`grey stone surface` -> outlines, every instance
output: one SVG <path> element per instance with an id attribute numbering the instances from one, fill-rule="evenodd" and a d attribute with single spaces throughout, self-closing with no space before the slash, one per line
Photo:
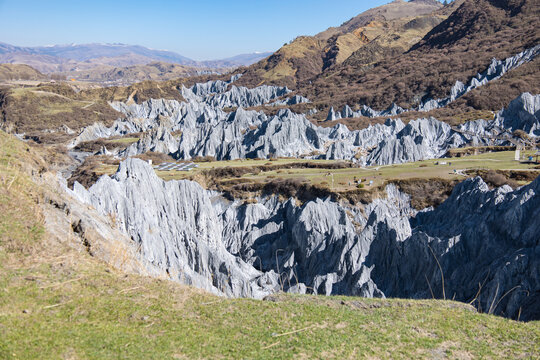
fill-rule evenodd
<path id="1" fill-rule="evenodd" d="M 277 100 L 269 104 L 265 104 L 265 106 L 283 106 L 300 104 L 305 103 L 310 103 L 309 99 L 305 97 L 298 95 L 294 95 L 294 96 L 279 100 Z"/>
<path id="2" fill-rule="evenodd" d="M 467 180 L 457 186 L 450 197 L 435 210 L 423 212 L 408 220 L 412 231 L 406 238 L 400 238 L 404 227 L 397 223 L 398 217 L 379 224 L 368 255 L 366 266 L 375 266 L 371 274 L 372 279 L 386 296 L 421 298 L 431 298 L 428 282 L 437 298 L 443 297 L 442 277 L 435 258 L 440 262 L 445 281 L 444 288 L 446 297 L 468 302 L 474 300 L 475 295 L 480 292 L 473 304 L 483 310 L 516 319 L 521 307 L 521 320 L 540 319 L 540 256 L 540 223 L 538 219 L 540 212 L 540 177 L 529 185 L 513 191 L 507 186 L 492 190 L 479 178 Z M 479 292 L 478 284 L 484 284 Z"/>
<path id="3" fill-rule="evenodd" d="M 531 136 L 540 137 L 540 95 L 532 95 L 529 93 L 523 93 L 523 94 L 511 102 L 507 108 L 498 113 L 492 125 L 503 128 L 509 131 L 522 130 Z"/>
<path id="4" fill-rule="evenodd" d="M 369 155 L 367 159 L 368 164 L 386 165 L 417 161 L 426 159 L 441 158 L 451 148 L 463 146 L 466 142 L 463 135 L 454 132 L 448 124 L 439 121 L 434 118 L 424 119 L 413 120 L 399 132 L 393 136 L 384 139 Z"/>
<path id="5" fill-rule="evenodd" d="M 540 52 L 540 45 L 535 46 L 520 53 L 503 60 L 492 59 L 492 60 L 488 68 L 471 79 L 467 85 L 457 80 L 455 84 L 452 88 L 448 97 L 441 99 L 433 100 L 429 100 L 418 107 L 417 111 L 429 111 L 435 109 L 440 108 L 445 106 L 478 87 L 485 85 L 491 81 L 496 80 L 500 78 L 509 71 L 518 67 L 525 63 L 532 61 Z"/>
<path id="6" fill-rule="evenodd" d="M 171 135 L 170 131 L 165 127 L 161 126 L 144 133 L 143 135 L 137 142 L 128 146 L 125 150 L 121 151 L 118 155 L 122 157 L 128 157 L 146 153 L 147 152 L 155 152 L 167 154 L 173 153 L 177 151 L 179 147 L 179 140 Z"/>
<path id="7" fill-rule="evenodd" d="M 411 208 L 408 196 L 401 193 L 392 184 L 386 187 L 386 196 L 362 207 L 340 204 L 327 199 L 317 199 L 299 206 L 293 198 L 281 203 L 276 197 L 260 198 L 255 205 L 232 202 L 189 181 L 163 181 L 156 176 L 151 166 L 140 160 L 130 159 L 121 163 L 118 172 L 111 178 L 104 176 L 87 191 L 77 184 L 73 193 L 80 201 L 88 203 L 103 215 L 115 216 L 118 227 L 140 246 L 145 261 L 153 266 L 174 275 L 173 279 L 224 295 L 260 297 L 278 290 L 324 294 L 339 294 L 381 297 L 432 298 L 431 291 L 437 299 L 443 297 L 443 286 L 438 261 L 444 275 L 444 295 L 460 301 L 472 301 L 478 291 L 478 284 L 484 284 L 474 304 L 484 311 L 515 318 L 521 309 L 521 319 L 527 320 L 540 318 L 540 242 L 540 178 L 528 185 L 514 191 L 506 186 L 491 191 L 480 178 L 466 180 L 457 186 L 450 197 L 439 207 L 418 212 Z"/>
<path id="8" fill-rule="evenodd" d="M 206 93 L 203 95 L 198 95 L 190 89 L 183 87 L 182 90 L 182 95 L 189 101 L 200 102 L 218 108 L 243 107 L 250 107 L 263 105 L 288 94 L 291 92 L 287 87 L 280 87 L 264 85 L 251 89 L 244 87 L 238 87 L 232 84 L 229 89 L 223 92 L 217 93 Z"/>
<path id="9" fill-rule="evenodd" d="M 395 116 L 407 111 L 395 104 L 393 104 L 385 110 L 379 111 L 374 110 L 364 104 L 359 111 L 353 111 L 349 105 L 345 105 L 340 112 L 336 112 L 332 106 L 330 109 L 326 121 L 331 121 L 340 119 L 344 118 L 367 117 L 372 118 L 376 117 Z"/>
<path id="10" fill-rule="evenodd" d="M 147 133 L 142 139 L 124 151 L 103 149 L 102 153 L 108 152 L 121 157 L 133 156 L 148 151 L 164 152 L 180 159 L 190 159 L 197 156 L 213 156 L 219 160 L 253 157 L 287 156 L 309 158 L 349 160 L 367 165 L 383 165 L 437 158 L 445 155 L 449 149 L 468 145 L 508 145 L 516 142 L 512 139 L 512 131 L 520 129 L 532 136 L 540 136 L 539 110 L 540 106 L 540 96 L 526 93 L 510 103 L 507 109 L 500 112 L 494 121 L 477 120 L 453 128 L 432 118 L 412 120 L 406 127 L 399 119 L 355 131 L 349 131 L 345 126 L 338 124 L 331 128 L 317 127 L 302 114 L 295 114 L 288 110 L 280 110 L 275 116 L 267 116 L 263 112 L 247 111 L 243 107 L 303 102 L 308 100 L 298 96 L 283 98 L 291 92 L 285 87 L 265 86 L 249 89 L 232 85 L 232 81 L 217 81 L 200 84 L 182 90 L 187 102 L 153 99 L 140 104 L 112 103 L 113 108 L 126 115 L 123 119 L 119 119 L 110 127 L 97 123 L 84 129 L 67 147 L 74 148 L 79 142 L 138 132 Z M 450 97 L 445 100 L 432 100 L 432 107 L 454 100 L 471 89 L 501 76 L 508 71 L 534 58 L 540 51 L 540 45 L 502 61 L 494 60 L 488 69 L 474 78 L 468 86 L 458 82 L 452 89 Z M 330 109 L 328 120 L 354 116 L 387 116 L 403 113 L 403 109 L 395 104 L 379 113 L 365 106 L 356 112 L 346 105 L 340 113 Z M 224 107 L 237 107 L 236 111 L 230 113 L 223 110 Z M 182 132 L 179 137 L 171 137 L 171 132 Z"/>

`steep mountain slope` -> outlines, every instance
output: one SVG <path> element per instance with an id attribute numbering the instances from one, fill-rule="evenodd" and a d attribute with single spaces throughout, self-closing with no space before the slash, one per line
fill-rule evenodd
<path id="1" fill-rule="evenodd" d="M 299 86 L 300 92 L 322 103 L 331 103 L 336 105 L 351 104 L 366 104 L 378 109 L 384 109 L 394 102 L 403 107 L 411 107 L 428 98 L 438 98 L 446 96 L 456 80 L 466 82 L 489 65 L 492 58 L 504 59 L 540 43 L 540 30 L 537 25 L 540 14 L 540 4 L 533 0 L 466 0 L 456 11 L 431 31 L 409 51 L 403 54 L 382 60 L 372 67 L 365 67 L 366 62 L 356 54 L 343 63 L 313 79 L 305 82 Z M 486 99 L 481 108 L 495 110 L 503 103 L 507 103 L 512 99 L 504 89 L 490 99 Z M 525 76 L 523 80 L 531 87 L 537 86 Z M 521 91 L 534 91 L 534 89 L 520 88 Z"/>
<path id="2" fill-rule="evenodd" d="M 433 0 L 415 0 L 407 2 L 406 1 L 394 0 L 393 2 L 376 8 L 370 9 L 352 18 L 340 26 L 338 27 L 332 27 L 314 36 L 323 40 L 327 40 L 334 36 L 352 32 L 359 28 L 367 25 L 375 20 L 381 20 L 383 19 L 388 21 L 408 17 L 413 17 L 424 14 L 428 14 L 437 9 L 441 8 L 441 4 L 437 1 Z"/>
<path id="3" fill-rule="evenodd" d="M 285 45 L 270 57 L 252 66 L 246 70 L 240 84 L 253 86 L 263 83 L 281 84 L 293 87 L 299 82 L 309 79 L 319 74 L 326 69 L 343 62 L 353 53 L 359 49 L 375 41 L 378 47 L 382 49 L 383 55 L 393 54 L 399 54 L 407 50 L 419 40 L 430 30 L 446 17 L 440 14 L 432 14 L 442 6 L 438 1 L 415 0 L 408 2 L 397 0 L 391 3 L 367 11 L 351 19 L 339 27 L 331 28 L 314 36 L 300 36 L 290 43 Z M 379 60 L 378 56 L 370 61 Z"/>

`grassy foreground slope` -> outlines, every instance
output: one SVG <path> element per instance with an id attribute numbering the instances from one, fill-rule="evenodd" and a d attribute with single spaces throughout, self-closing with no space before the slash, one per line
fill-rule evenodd
<path id="1" fill-rule="evenodd" d="M 36 175 L 45 166 L 33 149 L 0 131 L 0 268 L 0 359 L 106 359 L 259 358 L 471 358 L 534 358 L 540 354 L 540 322 L 521 323 L 476 312 L 469 306 L 451 301 L 429 300 L 422 301 L 281 295 L 272 296 L 271 301 L 219 298 L 194 288 L 178 285 L 167 280 L 125 274 L 92 257 L 69 239 L 59 239 L 49 233 L 43 219 L 48 205 L 44 202 L 45 185 L 37 185 L 29 175 L 33 169 Z"/>

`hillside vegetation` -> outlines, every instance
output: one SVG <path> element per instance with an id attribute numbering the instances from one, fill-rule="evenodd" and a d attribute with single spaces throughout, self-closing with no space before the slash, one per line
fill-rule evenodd
<path id="1" fill-rule="evenodd" d="M 529 0 L 518 1 L 467 0 L 445 20 L 435 27 L 420 41 L 405 53 L 385 58 L 367 70 L 361 54 L 354 55 L 342 64 L 319 75 L 314 79 L 299 85 L 299 91 L 321 103 L 334 105 L 338 107 L 344 104 L 365 104 L 381 110 L 395 102 L 402 107 L 409 108 L 428 98 L 438 98 L 446 96 L 456 81 L 466 82 L 477 73 L 486 69 L 492 58 L 504 59 L 540 43 L 540 31 L 537 25 L 537 20 L 540 13 L 540 6 L 537 1 Z M 502 104 L 507 104 L 517 92 L 538 90 L 534 81 L 522 72 L 518 82 L 516 78 L 512 83 L 497 81 L 491 86 L 497 86 L 497 90 L 480 102 L 471 101 L 472 93 L 463 99 L 477 109 L 488 110 L 498 110 Z"/>
<path id="2" fill-rule="evenodd" d="M 403 108 L 411 108 L 428 99 L 446 97 L 456 81 L 467 82 L 478 73 L 486 69 L 493 58 L 504 59 L 540 43 L 540 31 L 537 25 L 540 9 L 538 2 L 533 0 L 459 0 L 442 7 L 437 1 L 396 1 L 360 14 L 338 27 L 329 29 L 313 37 L 302 36 L 285 45 L 270 57 L 237 72 L 244 74 L 238 83 L 251 87 L 263 84 L 275 84 L 286 85 L 310 99 L 319 111 L 313 118 L 323 121 L 331 106 L 338 110 L 347 103 L 355 110 L 363 104 L 382 111 L 395 102 Z M 532 62 L 510 72 L 501 78 L 471 92 L 447 107 L 442 116 L 443 120 L 452 122 L 451 116 L 462 114 L 468 119 L 477 111 L 497 111 L 522 92 L 539 93 L 538 59 Z M 347 125 L 355 128 L 354 121 L 344 120 Z"/>
<path id="3" fill-rule="evenodd" d="M 167 280 L 123 273 L 92 255 L 76 236 L 51 232 L 46 215 L 50 208 L 49 201 L 54 198 L 43 184 L 29 175 L 40 168 L 44 176 L 46 170 L 37 150 L 4 133 L 0 132 L 0 243 L 0 356 L 6 359 L 32 359 L 85 358 L 89 359 L 240 358 L 388 358 L 464 358 L 477 357 L 500 358 L 534 358 L 539 352 L 540 322 L 522 323 L 490 315 L 476 313 L 471 306 L 450 301 L 433 300 L 364 299 L 348 297 L 330 297 L 275 295 L 265 301 L 220 298 Z"/>

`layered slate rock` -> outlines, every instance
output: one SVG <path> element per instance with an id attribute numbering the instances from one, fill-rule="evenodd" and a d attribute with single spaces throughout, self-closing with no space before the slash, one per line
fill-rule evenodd
<path id="1" fill-rule="evenodd" d="M 224 295 L 258 297 L 280 290 L 298 293 L 333 294 L 419 298 L 444 297 L 471 302 L 484 311 L 527 320 L 540 318 L 538 306 L 540 299 L 540 221 L 540 178 L 529 185 L 513 190 L 507 186 L 492 190 L 479 178 L 467 180 L 457 186 L 450 197 L 439 207 L 418 212 L 411 207 L 408 196 L 401 193 L 391 184 L 386 189 L 386 196 L 364 206 L 345 205 L 326 199 L 318 199 L 299 205 L 293 198 L 281 203 L 277 197 L 260 198 L 256 204 L 232 202 L 189 181 L 163 181 L 155 175 L 151 166 L 140 160 L 130 159 L 121 164 L 118 171 L 112 178 L 105 176 L 87 191 L 77 184 L 73 194 L 105 215 L 114 216 L 119 228 L 138 244 L 146 261 L 170 274 L 173 279 Z"/>
<path id="2" fill-rule="evenodd" d="M 176 152 L 179 147 L 179 140 L 174 137 L 166 127 L 161 126 L 144 133 L 143 136 L 135 143 L 130 145 L 123 151 L 119 152 L 120 157 L 128 157 L 149 152 L 155 152 L 167 154 Z"/>
<path id="3" fill-rule="evenodd" d="M 460 134 L 454 132 L 448 124 L 438 121 L 434 118 L 420 119 L 412 121 L 399 132 L 393 136 L 382 141 L 369 155 L 367 161 L 370 164 L 386 165 L 417 161 L 427 159 L 440 158 L 446 153 L 448 149 L 463 146 L 466 142 L 465 138 Z"/>
<path id="4" fill-rule="evenodd" d="M 410 235 L 402 238 L 402 226 L 394 220 L 379 224 L 368 255 L 367 266 L 373 266 L 372 279 L 386 296 L 428 298 L 432 296 L 451 298 L 474 303 L 482 311 L 499 314 L 509 317 L 526 320 L 540 319 L 540 281 L 540 221 L 540 177 L 529 185 L 513 191 L 507 186 L 492 190 L 479 178 L 467 180 L 457 186 L 450 197 L 435 210 L 420 213 L 408 221 L 412 229 Z"/>
<path id="5" fill-rule="evenodd" d="M 277 100 L 271 103 L 267 104 L 264 105 L 266 106 L 280 106 L 295 105 L 305 103 L 310 103 L 309 99 L 305 97 L 298 95 L 294 95 L 294 96 L 279 100 Z"/>

